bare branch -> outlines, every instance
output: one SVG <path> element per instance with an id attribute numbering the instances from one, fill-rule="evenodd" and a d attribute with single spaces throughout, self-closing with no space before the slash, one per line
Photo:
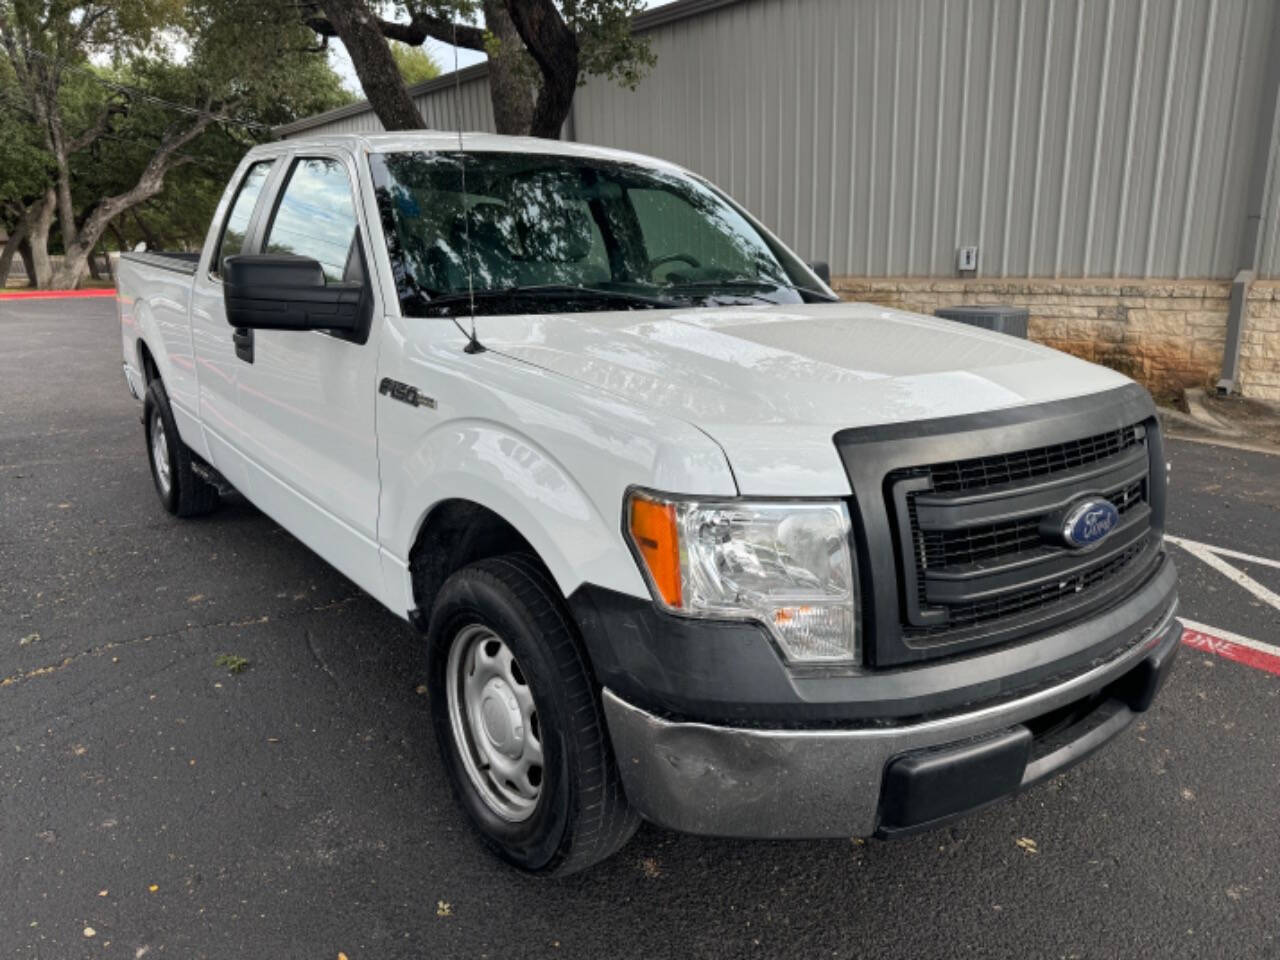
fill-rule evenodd
<path id="1" fill-rule="evenodd" d="M 410 46 L 420 46 L 429 38 L 478 51 L 485 51 L 485 29 L 422 12 L 415 12 L 408 23 L 401 23 L 378 17 L 371 18 L 384 37 L 404 43 Z M 303 23 L 323 38 L 337 37 L 339 33 L 330 19 L 322 14 L 316 6 L 310 4 L 305 8 Z"/>

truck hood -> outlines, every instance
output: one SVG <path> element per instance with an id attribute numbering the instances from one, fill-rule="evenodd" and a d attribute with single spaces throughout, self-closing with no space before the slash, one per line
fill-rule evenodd
<path id="1" fill-rule="evenodd" d="M 850 487 L 832 440 L 838 430 L 968 414 L 1101 392 L 1129 382 L 1123 375 L 1039 345 L 952 322 L 861 303 L 823 304 L 480 317 L 477 324 L 482 343 L 496 352 L 603 389 L 627 401 L 685 420 L 708 434 L 723 447 L 742 494 L 791 496 L 846 495 Z"/>

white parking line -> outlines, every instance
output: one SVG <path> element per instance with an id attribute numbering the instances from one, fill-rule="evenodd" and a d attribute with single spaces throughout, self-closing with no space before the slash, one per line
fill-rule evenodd
<path id="1" fill-rule="evenodd" d="M 1202 543 L 1178 537 L 1166 536 L 1166 540 L 1180 547 L 1233 581 L 1276 610 L 1280 612 L 1280 596 L 1222 558 L 1227 557 L 1280 569 L 1280 562 Z"/>
<path id="2" fill-rule="evenodd" d="M 1210 551 L 1214 554 L 1270 567 L 1280 569 L 1280 561 L 1249 554 L 1234 550 L 1210 545 L 1180 537 L 1166 536 L 1166 540 L 1188 549 L 1192 547 Z"/>
<path id="3" fill-rule="evenodd" d="M 1182 642 L 1190 647 L 1275 674 L 1280 676 L 1280 646 L 1240 635 L 1230 631 L 1182 618 L 1184 629 Z M 1174 544 L 1245 589 L 1258 599 L 1280 612 L 1280 596 L 1230 563 L 1224 557 L 1280 570 L 1280 561 L 1270 559 L 1179 537 L 1166 536 L 1166 540 Z"/>

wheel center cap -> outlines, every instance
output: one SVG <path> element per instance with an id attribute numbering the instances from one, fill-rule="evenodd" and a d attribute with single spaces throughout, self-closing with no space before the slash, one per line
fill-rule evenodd
<path id="1" fill-rule="evenodd" d="M 483 729 L 486 737 L 495 749 L 514 760 L 523 753 L 524 723 L 517 698 L 507 682 L 499 677 L 493 677 L 484 686 L 481 696 L 481 714 Z"/>

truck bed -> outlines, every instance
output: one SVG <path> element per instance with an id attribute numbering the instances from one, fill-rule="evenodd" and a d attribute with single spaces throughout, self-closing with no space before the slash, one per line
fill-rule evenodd
<path id="1" fill-rule="evenodd" d="M 182 252 L 147 251 L 143 252 L 126 252 L 121 255 L 121 259 L 135 261 L 190 276 L 195 274 L 201 254 L 200 252 Z"/>

